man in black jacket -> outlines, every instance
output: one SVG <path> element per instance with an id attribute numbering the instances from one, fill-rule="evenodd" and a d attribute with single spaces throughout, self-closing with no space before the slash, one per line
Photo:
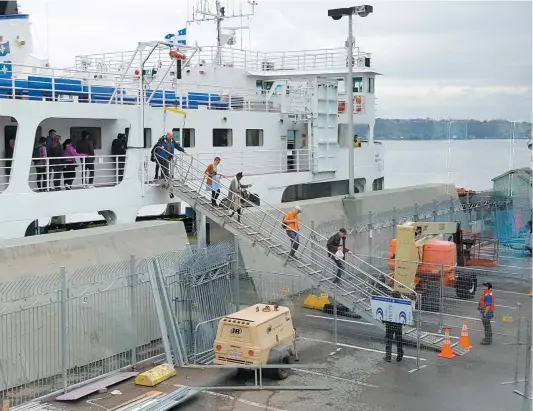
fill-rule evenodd
<path id="1" fill-rule="evenodd" d="M 384 360 L 387 362 L 391 362 L 392 352 L 392 343 L 394 338 L 396 340 L 397 350 L 397 362 L 401 362 L 404 354 L 403 347 L 402 324 L 386 321 L 382 321 L 385 325 L 386 329 L 386 336 L 385 334 L 386 345 L 385 349 L 386 353 Z M 401 298 L 401 294 L 396 290 L 392 292 L 392 297 L 397 299 Z"/>
<path id="2" fill-rule="evenodd" d="M 328 254 L 330 258 L 332 258 L 337 267 L 336 277 L 333 283 L 339 283 L 342 273 L 344 267 L 343 260 L 335 255 L 340 249 L 343 255 L 350 250 L 344 247 L 345 241 L 345 237 L 348 231 L 344 228 L 341 228 L 332 236 L 328 239 L 327 246 Z"/>
<path id="3" fill-rule="evenodd" d="M 126 152 L 127 148 L 126 135 L 123 133 L 119 133 L 116 139 L 113 140 L 111 150 L 111 154 L 116 157 L 113 159 L 115 160 L 118 179 L 118 182 L 121 182 L 123 178 L 126 159 Z"/>

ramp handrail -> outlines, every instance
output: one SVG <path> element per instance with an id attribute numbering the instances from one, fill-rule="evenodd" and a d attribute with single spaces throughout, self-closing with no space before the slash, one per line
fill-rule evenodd
<path id="1" fill-rule="evenodd" d="M 244 213 L 240 218 L 249 222 L 250 226 L 242 225 L 241 229 L 249 229 L 253 227 L 255 231 L 250 233 L 242 233 L 251 237 L 254 244 L 259 241 L 271 240 L 275 239 L 281 243 L 275 246 L 269 246 L 269 248 L 277 247 L 287 241 L 286 233 L 282 234 L 281 223 L 285 213 L 276 207 L 263 202 L 274 214 L 269 213 L 263 206 L 258 206 L 239 195 L 235 194 L 235 201 L 225 209 L 230 212 L 232 206 L 238 206 L 237 202 L 251 206 L 250 212 Z M 177 156 L 173 156 L 161 148 L 156 156 L 156 160 L 160 167 L 164 171 L 163 175 L 169 186 L 175 186 L 177 181 L 182 181 L 191 190 L 199 195 L 201 190 L 205 187 L 206 177 L 205 171 L 208 166 L 188 154 L 181 154 Z M 384 290 L 391 292 L 392 288 L 351 263 L 344 261 L 344 268 L 339 270 L 343 276 L 343 282 L 354 289 L 343 295 L 350 294 L 357 291 L 368 297 L 373 294 L 386 295 Z M 298 243 L 303 246 L 301 253 L 301 259 L 293 262 L 300 269 L 310 265 L 301 265 L 305 258 L 313 266 L 317 266 L 324 270 L 324 276 L 333 266 L 329 251 L 323 249 L 322 245 L 313 240 L 308 236 L 301 235 Z M 326 238 L 303 224 L 301 225 L 313 236 L 324 239 Z M 267 238 L 259 239 L 258 235 L 262 233 L 261 228 L 271 228 Z M 219 178 L 218 183 L 220 187 L 229 191 L 229 184 L 222 184 Z M 228 215 L 223 217 L 223 225 L 231 221 Z M 319 280 L 331 282 L 335 275 Z M 175 180 L 173 175 L 174 171 L 178 171 L 178 180 Z M 172 156 L 172 161 L 168 161 L 161 156 Z M 187 165 L 184 161 L 187 157 L 191 158 Z M 408 289 L 416 296 L 416 292 L 406 287 Z M 349 268 L 353 270 L 354 274 L 347 270 Z M 383 273 L 385 277 L 392 278 L 388 275 Z M 224 176 L 220 178 L 226 180 Z M 191 204 L 194 209 L 195 204 Z"/>

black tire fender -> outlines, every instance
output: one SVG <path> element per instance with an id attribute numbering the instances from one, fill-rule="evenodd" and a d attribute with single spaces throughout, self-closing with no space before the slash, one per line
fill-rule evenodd
<path id="1" fill-rule="evenodd" d="M 461 273 L 456 275 L 456 281 L 455 285 L 457 297 L 470 299 L 474 297 L 478 285 L 477 280 L 477 276 L 474 274 L 467 274 Z M 473 288 L 473 292 L 471 291 Z"/>
<path id="2" fill-rule="evenodd" d="M 267 364 L 280 364 L 283 362 L 283 358 L 287 357 L 292 357 L 295 355 L 294 348 L 292 345 L 285 344 L 281 344 L 276 346 L 271 349 L 268 357 Z"/>

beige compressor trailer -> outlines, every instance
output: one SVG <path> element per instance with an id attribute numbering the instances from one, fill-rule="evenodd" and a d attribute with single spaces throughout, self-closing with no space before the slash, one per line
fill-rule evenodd
<path id="1" fill-rule="evenodd" d="M 257 304 L 230 315 L 224 317 L 220 320 L 214 346 L 214 359 L 213 364 L 222 365 L 254 365 L 277 364 L 289 364 L 299 359 L 296 348 L 296 335 L 289 308 L 280 306 L 264 304 Z M 284 379 L 290 375 L 290 368 L 273 369 L 277 378 Z"/>

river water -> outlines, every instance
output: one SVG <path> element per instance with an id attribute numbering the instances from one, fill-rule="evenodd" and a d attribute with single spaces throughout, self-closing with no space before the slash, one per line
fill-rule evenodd
<path id="1" fill-rule="evenodd" d="M 527 148 L 527 140 L 463 140 L 441 141 L 390 141 L 384 140 L 385 152 L 385 188 L 396 188 L 421 184 L 434 183 L 452 183 L 456 186 L 478 191 L 492 189 L 491 179 L 511 169 L 531 166 L 532 151 Z"/>

